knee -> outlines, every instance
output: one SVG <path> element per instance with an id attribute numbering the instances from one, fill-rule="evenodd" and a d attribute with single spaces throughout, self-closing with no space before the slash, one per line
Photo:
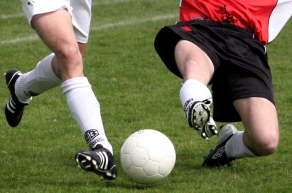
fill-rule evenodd
<path id="1" fill-rule="evenodd" d="M 266 156 L 273 154 L 276 150 L 278 146 L 278 142 L 272 141 L 268 142 L 270 143 L 261 144 L 259 151 L 259 155 Z"/>
<path id="2" fill-rule="evenodd" d="M 56 67 L 58 72 L 59 72 L 62 79 L 64 81 L 71 78 L 83 76 L 83 59 L 78 47 L 64 44 L 60 47 L 59 47 L 55 53 L 56 57 Z"/>
<path id="3" fill-rule="evenodd" d="M 76 61 L 80 60 L 81 56 L 81 54 L 79 50 L 78 46 L 68 44 L 64 44 L 57 48 L 55 52 L 57 59 L 61 61 L 66 64 L 66 63 L 70 64 L 74 64 L 75 63 L 71 61 Z"/>
<path id="4" fill-rule="evenodd" d="M 272 136 L 264 138 L 257 139 L 252 148 L 255 154 L 262 156 L 267 156 L 272 154 L 277 150 L 278 144 L 279 139 L 278 136 Z"/>

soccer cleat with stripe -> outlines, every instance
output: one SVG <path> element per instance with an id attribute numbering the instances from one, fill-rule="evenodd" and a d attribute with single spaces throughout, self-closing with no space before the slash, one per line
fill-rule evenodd
<path id="1" fill-rule="evenodd" d="M 237 132 L 237 129 L 232 124 L 228 124 L 223 126 L 222 126 L 219 132 L 218 137 L 218 141 L 216 147 L 209 152 L 209 154 L 204 157 L 203 166 L 211 167 L 215 167 L 227 165 L 230 166 L 234 163 L 235 159 L 236 158 L 227 158 L 226 155 L 225 150 L 225 146 L 227 142 L 233 135 L 233 134 Z"/>
<path id="2" fill-rule="evenodd" d="M 211 112 L 208 106 L 202 102 L 198 101 L 200 102 L 194 102 L 188 111 L 188 120 L 190 127 L 194 128 L 198 133 L 200 136 L 206 140 L 209 140 L 213 135 L 217 135 L 218 133 L 216 124 L 213 119 L 211 115 Z"/>
<path id="3" fill-rule="evenodd" d="M 5 105 L 5 108 L 4 108 L 6 119 L 10 126 L 12 127 L 16 127 L 20 122 L 22 118 L 23 112 L 25 106 L 29 104 L 25 103 L 23 103 L 19 101 L 15 94 L 15 85 L 16 81 L 22 74 L 21 72 L 16 69 L 10 69 L 12 70 L 8 70 L 5 74 L 5 77 L 6 83 L 10 92 L 10 96 Z"/>
<path id="4" fill-rule="evenodd" d="M 83 150 L 77 153 L 75 157 L 75 159 L 77 166 L 85 172 L 89 172 L 97 174 L 100 178 L 102 180 L 109 181 L 117 178 L 117 167 L 114 163 L 114 159 L 110 151 L 105 148 L 104 149 L 102 145 L 97 145 L 96 149 L 90 150 Z"/>

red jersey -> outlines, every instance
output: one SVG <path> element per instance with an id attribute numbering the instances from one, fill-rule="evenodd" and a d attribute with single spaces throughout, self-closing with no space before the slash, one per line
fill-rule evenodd
<path id="1" fill-rule="evenodd" d="M 188 21 L 200 17 L 208 19 L 215 21 L 223 22 L 227 22 L 253 31 L 256 38 L 265 44 L 269 43 L 274 40 L 291 16 L 292 14 L 292 0 L 180 0 L 180 21 Z"/>

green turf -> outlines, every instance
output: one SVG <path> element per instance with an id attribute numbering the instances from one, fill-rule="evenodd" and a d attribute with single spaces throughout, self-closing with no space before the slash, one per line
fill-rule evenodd
<path id="1" fill-rule="evenodd" d="M 163 0 L 159 1 L 151 0 L 94 0 L 92 27 L 85 63 L 85 73 L 92 85 L 95 93 L 100 103 L 103 120 L 107 135 L 114 148 L 114 156 L 119 168 L 118 179 L 110 183 L 105 183 L 101 181 L 94 175 L 82 173 L 75 165 L 74 156 L 76 152 L 87 147 L 80 130 L 70 114 L 60 88 L 55 88 L 35 98 L 26 109 L 22 122 L 17 128 L 10 128 L 6 123 L 4 114 L 0 114 L 0 156 L 1 160 L 0 169 L 0 192 L 24 193 L 61 192 L 111 192 L 116 193 L 143 192 L 147 193 L 180 192 L 208 192 L 245 193 L 292 192 L 290 179 L 292 171 L 291 156 L 291 111 L 292 93 L 290 88 L 292 84 L 291 74 L 292 70 L 291 59 L 292 50 L 291 45 L 292 20 L 291 19 L 274 43 L 268 46 L 269 58 L 274 78 L 273 80 L 281 130 L 281 138 L 278 150 L 274 155 L 267 157 L 237 160 L 234 166 L 214 169 L 202 168 L 201 164 L 204 156 L 216 143 L 216 138 L 206 143 L 188 126 L 178 97 L 181 81 L 167 70 L 155 52 L 153 42 L 156 34 L 162 26 L 175 23 L 178 17 L 178 0 Z M 162 131 L 172 140 L 177 152 L 177 162 L 170 176 L 160 183 L 152 186 L 144 186 L 135 183 L 125 176 L 120 165 L 119 152 L 124 140 L 132 133 L 138 130 L 147 128 L 156 129 Z M 40 40 L 35 39 L 35 32 L 29 27 L 25 18 L 21 16 L 22 11 L 20 1 L 0 1 L 0 72 L 4 73 L 7 69 L 17 68 L 25 72 L 33 69 L 37 62 L 50 53 Z M 3 106 L 8 96 L 8 92 L 3 79 L 0 83 L 0 98 Z M 236 124 L 240 130 L 244 129 L 241 124 Z"/>

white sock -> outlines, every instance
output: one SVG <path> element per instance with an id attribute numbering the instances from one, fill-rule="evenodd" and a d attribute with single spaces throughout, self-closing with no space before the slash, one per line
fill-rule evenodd
<path id="1" fill-rule="evenodd" d="M 112 153 L 113 153 L 112 147 L 110 143 L 109 143 L 105 134 L 104 128 L 100 112 L 100 105 L 94 94 L 94 93 L 88 80 L 86 77 L 80 77 L 76 78 L 72 78 L 62 83 L 62 90 L 66 97 L 68 105 L 73 117 L 77 122 L 90 148 L 94 148 L 97 144 L 101 144 Z"/>
<path id="2" fill-rule="evenodd" d="M 183 85 L 180 91 L 180 97 L 181 103 L 187 115 L 187 112 L 192 103 L 198 101 L 202 101 L 208 106 L 210 106 L 212 102 L 212 95 L 209 89 L 204 84 L 197 80 L 193 79 L 188 79 Z"/>
<path id="3" fill-rule="evenodd" d="M 230 158 L 235 158 L 237 159 L 249 157 L 254 157 L 258 156 L 254 154 L 250 149 L 246 147 L 243 141 L 243 131 L 238 131 L 228 140 L 225 146 L 225 152 L 227 157 Z"/>
<path id="4" fill-rule="evenodd" d="M 31 96 L 35 96 L 44 92 L 61 84 L 61 79 L 58 78 L 53 71 L 51 65 L 52 60 L 55 55 L 53 52 L 52 54 L 46 57 L 41 61 L 38 63 L 35 69 L 29 72 L 24 74 L 17 79 L 15 87 L 15 93 L 18 99 L 22 102 L 27 103 L 31 101 Z"/>

